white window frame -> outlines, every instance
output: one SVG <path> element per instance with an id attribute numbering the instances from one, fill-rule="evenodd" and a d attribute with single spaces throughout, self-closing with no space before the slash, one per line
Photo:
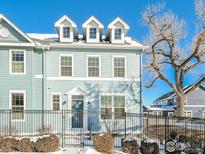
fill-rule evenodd
<path id="1" fill-rule="evenodd" d="M 127 57 L 123 55 L 113 55 L 112 58 L 112 77 L 115 78 L 126 78 L 127 76 Z M 125 60 L 125 76 L 123 77 L 115 77 L 114 74 L 114 58 L 124 58 Z"/>
<path id="2" fill-rule="evenodd" d="M 62 94 L 59 92 L 52 92 L 51 95 L 50 99 L 51 99 L 50 103 L 51 101 L 51 110 L 54 111 L 60 111 L 62 108 Z M 59 99 L 59 110 L 53 110 L 53 102 L 54 104 L 53 99 L 53 95 L 59 95 L 60 96 Z"/>
<path id="3" fill-rule="evenodd" d="M 101 77 L 101 56 L 99 55 L 86 55 L 86 77 L 93 78 L 97 78 Z M 99 76 L 95 77 L 91 76 L 89 76 L 89 72 L 87 71 L 89 71 L 88 66 L 88 58 L 90 57 L 94 57 L 99 58 Z"/>
<path id="4" fill-rule="evenodd" d="M 122 28 L 114 28 L 114 39 L 120 41 L 122 40 Z M 120 39 L 116 39 L 116 30 L 120 30 L 121 31 L 120 35 Z"/>
<path id="5" fill-rule="evenodd" d="M 193 116 L 193 114 L 191 110 L 186 110 L 184 111 L 185 113 L 185 117 L 192 118 Z M 191 113 L 191 117 L 188 117 L 187 114 L 189 111 Z"/>
<path id="6" fill-rule="evenodd" d="M 24 96 L 24 105 L 23 106 L 25 111 L 26 109 L 26 90 L 9 90 L 9 109 L 13 110 L 12 109 L 12 93 L 22 93 Z M 26 118 L 24 113 L 24 118 L 22 119 L 12 119 L 11 117 L 11 121 L 21 121 L 19 122 L 24 121 L 25 121 Z"/>
<path id="7" fill-rule="evenodd" d="M 96 27 L 89 27 L 89 39 L 92 40 L 96 40 L 97 38 L 97 32 L 98 28 Z M 90 36 L 91 32 L 91 29 L 95 29 L 95 38 L 91 38 L 91 34 Z"/>
<path id="8" fill-rule="evenodd" d="M 60 54 L 59 57 L 59 77 L 67 78 L 75 76 L 74 75 L 74 56 L 71 54 Z M 61 57 L 71 57 L 72 59 L 72 75 L 70 76 L 61 76 Z"/>
<path id="9" fill-rule="evenodd" d="M 63 39 L 70 39 L 71 35 L 71 27 L 67 26 L 63 26 L 62 28 L 63 30 L 62 34 L 63 32 L 63 37 L 62 35 Z M 69 37 L 64 37 L 64 28 L 69 28 Z"/>
<path id="10" fill-rule="evenodd" d="M 205 119 L 205 110 L 203 111 L 203 115 L 202 119 Z"/>
<path id="11" fill-rule="evenodd" d="M 9 74 L 12 75 L 26 75 L 26 50 L 24 49 L 9 49 Z M 24 54 L 24 72 L 22 73 L 16 73 L 14 72 L 13 74 L 12 69 L 12 52 L 14 51 L 22 51 Z"/>
<path id="12" fill-rule="evenodd" d="M 99 117 L 100 115 L 100 120 L 102 121 L 109 120 L 107 121 L 112 120 L 114 120 L 115 119 L 114 114 L 113 114 L 112 114 L 112 118 L 110 119 L 102 119 L 101 116 L 101 96 L 111 96 L 112 107 L 111 105 L 112 113 L 113 113 L 114 113 L 115 106 L 114 105 L 114 96 L 124 96 L 125 98 L 125 103 L 124 110 L 126 113 L 126 108 L 127 98 L 127 94 L 121 93 L 102 93 L 101 95 L 100 93 L 99 100 L 99 108 L 100 112 Z M 116 119 L 118 120 L 125 120 L 123 119 Z"/>

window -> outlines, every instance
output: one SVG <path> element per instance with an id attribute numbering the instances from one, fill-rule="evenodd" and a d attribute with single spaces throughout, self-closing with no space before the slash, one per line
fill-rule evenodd
<path id="1" fill-rule="evenodd" d="M 112 119 L 112 97 L 110 96 L 101 96 L 101 119 Z"/>
<path id="2" fill-rule="evenodd" d="M 113 119 L 111 118 L 118 119 L 122 119 L 124 118 L 125 106 L 125 96 L 120 96 L 114 95 L 116 96 L 101 96 L 101 119 Z M 113 113 L 115 114 L 112 114 Z"/>
<path id="3" fill-rule="evenodd" d="M 22 74 L 26 72 L 24 72 L 25 70 L 25 52 L 23 51 L 14 50 L 16 51 L 11 51 L 11 73 L 18 74 Z"/>
<path id="4" fill-rule="evenodd" d="M 115 119 L 123 119 L 124 118 L 125 106 L 125 97 L 123 96 L 114 96 L 114 113 Z"/>
<path id="5" fill-rule="evenodd" d="M 191 118 L 192 116 L 192 111 L 185 111 L 184 113 L 185 117 L 187 117 Z"/>
<path id="6" fill-rule="evenodd" d="M 60 75 L 63 76 L 72 76 L 72 57 L 70 56 L 61 56 L 60 59 L 60 66 L 61 64 L 60 68 L 61 70 Z"/>
<path id="7" fill-rule="evenodd" d="M 61 110 L 60 109 L 60 100 L 61 102 L 60 94 L 53 94 L 51 95 L 52 97 L 52 110 L 57 111 Z"/>
<path id="8" fill-rule="evenodd" d="M 12 119 L 15 120 L 20 120 L 24 119 L 24 115 L 23 110 L 24 112 L 25 98 L 25 93 L 23 92 L 12 92 L 11 95 L 11 103 L 12 115 Z"/>
<path id="9" fill-rule="evenodd" d="M 70 38 L 70 27 L 63 27 L 63 38 Z"/>
<path id="10" fill-rule="evenodd" d="M 114 77 L 125 77 L 125 58 L 123 57 L 114 57 Z"/>
<path id="11" fill-rule="evenodd" d="M 118 28 L 119 29 L 115 29 L 115 39 L 117 40 L 121 40 L 121 36 L 122 30 Z"/>
<path id="12" fill-rule="evenodd" d="M 97 38 L 96 35 L 97 29 L 95 28 L 90 28 L 89 31 L 90 29 L 89 33 L 90 31 L 89 35 L 90 33 L 89 37 L 90 35 L 90 39 L 96 39 Z"/>
<path id="13" fill-rule="evenodd" d="M 201 118 L 205 119 L 205 110 L 203 113 L 203 117 Z"/>
<path id="14" fill-rule="evenodd" d="M 88 76 L 91 77 L 99 77 L 100 75 L 99 64 L 100 66 L 99 62 L 100 64 L 99 59 L 99 57 L 88 57 Z"/>

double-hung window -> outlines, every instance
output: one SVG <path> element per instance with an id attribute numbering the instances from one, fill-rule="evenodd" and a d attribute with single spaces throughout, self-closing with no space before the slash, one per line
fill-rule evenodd
<path id="1" fill-rule="evenodd" d="M 114 57 L 114 77 L 125 77 L 125 57 Z"/>
<path id="2" fill-rule="evenodd" d="M 88 60 L 87 64 L 88 62 L 88 77 L 99 77 L 100 75 L 100 62 L 99 57 L 95 57 L 91 56 L 92 57 L 88 57 L 87 62 Z"/>
<path id="3" fill-rule="evenodd" d="M 115 95 L 114 96 L 110 95 L 105 95 L 107 96 L 101 96 L 101 119 L 122 119 L 124 118 L 125 108 L 125 96 L 121 96 Z"/>
<path id="4" fill-rule="evenodd" d="M 115 40 L 121 40 L 121 38 L 122 30 L 120 28 L 116 28 L 118 29 L 115 29 L 115 34 L 114 37 L 115 35 Z"/>
<path id="5" fill-rule="evenodd" d="M 51 95 L 52 97 L 51 96 L 52 102 L 52 110 L 57 111 L 61 110 L 60 109 L 60 104 L 61 98 L 60 94 L 53 94 Z"/>
<path id="6" fill-rule="evenodd" d="M 73 64 L 72 60 L 72 56 L 60 56 L 60 75 L 63 76 L 72 76 L 72 72 L 73 74 L 72 69 L 72 62 Z"/>
<path id="7" fill-rule="evenodd" d="M 123 119 L 124 118 L 125 106 L 125 96 L 114 96 L 114 113 L 115 119 Z"/>
<path id="8" fill-rule="evenodd" d="M 70 27 L 63 27 L 63 38 L 70 38 Z"/>
<path id="9" fill-rule="evenodd" d="M 11 67 L 11 74 L 24 74 L 25 72 L 25 51 L 19 50 L 13 50 L 9 51 L 11 52 L 11 65 L 10 63 Z"/>
<path id="10" fill-rule="evenodd" d="M 96 39 L 97 37 L 97 29 L 95 28 L 91 28 L 90 27 L 89 32 L 90 39 Z"/>
<path id="11" fill-rule="evenodd" d="M 24 118 L 24 114 L 25 98 L 25 92 L 12 92 L 10 93 L 11 97 L 10 95 L 11 99 L 11 103 L 12 115 L 12 119 L 15 120 L 23 120 Z"/>
<path id="12" fill-rule="evenodd" d="M 112 96 L 101 96 L 101 119 L 112 119 Z"/>

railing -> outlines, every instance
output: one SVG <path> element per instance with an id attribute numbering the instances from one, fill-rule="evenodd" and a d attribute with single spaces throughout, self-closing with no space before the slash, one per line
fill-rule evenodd
<path id="1" fill-rule="evenodd" d="M 121 139 L 125 137 L 131 137 L 138 140 L 138 141 L 145 140 L 157 142 L 161 149 L 166 149 L 166 145 L 167 141 L 174 140 L 174 141 L 183 139 L 201 149 L 204 148 L 205 138 L 205 120 L 203 119 L 168 117 L 148 115 L 141 115 L 133 113 L 122 113 L 124 114 L 116 117 L 116 113 L 111 113 L 107 116 L 103 115 L 99 112 L 84 111 L 76 112 L 69 110 L 51 111 L 53 110 L 25 110 L 22 112 L 16 112 L 9 110 L 0 110 L 0 136 L 14 136 L 19 137 L 28 136 L 33 137 L 41 135 L 50 134 L 55 134 L 59 137 L 62 147 L 69 146 L 93 146 L 93 141 L 92 139 L 93 135 L 104 133 L 108 133 L 112 134 L 115 140 L 115 147 L 121 147 Z"/>
<path id="2" fill-rule="evenodd" d="M 24 110 L 23 112 L 7 110 L 0 110 L 0 136 L 15 136 L 17 137 L 28 136 L 32 137 L 47 134 L 55 134 L 59 136 L 60 140 L 62 146 L 92 146 L 93 144 L 92 139 L 93 135 L 104 133 L 108 133 L 112 134 L 115 140 L 115 147 L 121 147 L 121 139 L 127 136 L 137 138 L 140 130 L 140 116 L 135 114 L 127 113 L 120 113 L 121 115 L 116 115 L 116 113 L 111 113 L 107 116 L 100 113 L 101 112 L 82 111 L 60 110 L 61 111 L 43 110 Z"/>
<path id="3" fill-rule="evenodd" d="M 144 137 L 151 141 L 157 142 L 160 147 L 160 149 L 167 149 L 166 145 L 167 145 L 168 142 L 175 142 L 176 148 L 182 151 L 185 150 L 190 149 L 194 150 L 198 149 L 202 150 L 204 148 L 205 144 L 205 121 L 204 119 L 194 118 L 189 118 L 185 117 L 181 118 L 177 117 L 172 117 L 158 116 L 148 115 L 143 117 L 143 131 Z M 184 147 L 177 147 L 178 145 Z M 181 148 L 188 148 L 186 149 L 179 149 Z"/>

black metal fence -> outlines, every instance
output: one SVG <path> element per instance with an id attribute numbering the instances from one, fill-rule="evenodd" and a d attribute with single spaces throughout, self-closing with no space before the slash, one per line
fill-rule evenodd
<path id="1" fill-rule="evenodd" d="M 116 116 L 116 113 L 109 113 L 109 116 L 103 115 L 99 112 L 84 111 L 80 112 L 75 112 L 71 110 L 62 110 L 58 111 L 46 110 L 24 110 L 24 111 L 0 110 L 0 136 L 14 136 L 18 137 L 27 136 L 34 137 L 47 134 L 55 134 L 59 137 L 62 147 L 73 146 L 93 146 L 93 135 L 105 133 L 109 133 L 112 134 L 115 140 L 115 147 L 121 147 L 121 139 L 125 137 L 130 137 L 136 139 L 140 142 L 142 140 L 147 140 L 159 143 L 160 149 L 166 149 L 166 145 L 167 141 L 174 140 L 174 141 L 183 139 L 183 142 L 190 142 L 198 148 L 202 149 L 204 147 L 205 139 L 205 119 L 188 118 L 166 117 L 161 116 L 145 115 L 141 115 L 133 113 L 124 113 L 123 116 Z"/>
<path id="2" fill-rule="evenodd" d="M 97 134 L 108 133 L 112 134 L 115 140 L 115 147 L 121 147 L 121 139 L 127 136 L 138 139 L 137 138 L 140 131 L 140 122 L 142 117 L 136 114 L 126 113 L 119 113 L 124 115 L 119 116 L 115 113 L 111 113 L 107 116 L 103 115 L 99 112 L 95 112 L 87 111 L 76 112 L 71 110 L 62 110 L 58 111 L 48 110 L 24 110 L 24 111 L 0 110 L 0 136 L 13 136 L 18 137 L 27 136 L 34 137 L 47 134 L 54 134 L 58 136 L 60 140 L 62 147 L 71 146 L 93 146 L 92 136 Z"/>
<path id="3" fill-rule="evenodd" d="M 144 138 L 150 140 L 148 141 L 152 141 L 157 142 L 160 147 L 160 149 L 165 149 L 170 148 L 166 145 L 171 146 L 167 143 L 173 142 L 171 143 L 175 143 L 171 145 L 177 146 L 175 148 L 175 149 L 180 151 L 191 150 L 195 150 L 203 151 L 205 144 L 205 119 L 182 117 L 184 118 L 175 117 L 155 116 L 151 115 L 147 115 L 143 117 L 143 130 Z"/>

